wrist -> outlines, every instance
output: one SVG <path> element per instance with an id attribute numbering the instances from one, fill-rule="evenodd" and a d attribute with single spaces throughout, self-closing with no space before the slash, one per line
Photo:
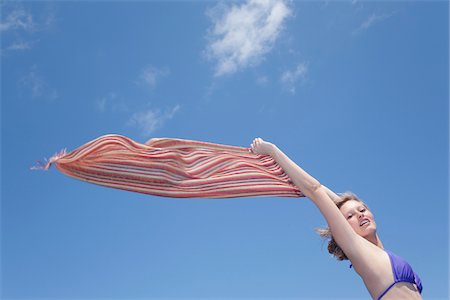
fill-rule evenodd
<path id="1" fill-rule="evenodd" d="M 276 159 L 280 151 L 278 147 L 274 144 L 271 144 L 270 151 L 269 150 L 269 155 L 273 157 L 272 158 Z"/>

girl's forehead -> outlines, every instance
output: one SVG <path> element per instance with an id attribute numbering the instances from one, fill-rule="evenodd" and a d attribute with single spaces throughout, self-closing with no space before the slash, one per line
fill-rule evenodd
<path id="1" fill-rule="evenodd" d="M 354 200 L 349 200 L 341 206 L 340 210 L 344 212 L 347 211 L 349 211 L 360 208 L 361 207 L 365 207 L 364 203 Z"/>

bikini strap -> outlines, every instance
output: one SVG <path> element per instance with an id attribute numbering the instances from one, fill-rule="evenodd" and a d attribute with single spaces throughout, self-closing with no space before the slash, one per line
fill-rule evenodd
<path id="1" fill-rule="evenodd" d="M 378 298 L 378 300 L 379 300 L 393 287 L 397 282 L 398 281 L 394 281 L 389 287 L 385 289 L 385 290 Z"/>

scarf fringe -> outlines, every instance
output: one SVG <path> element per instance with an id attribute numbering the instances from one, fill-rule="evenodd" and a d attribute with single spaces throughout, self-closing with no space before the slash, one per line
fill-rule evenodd
<path id="1" fill-rule="evenodd" d="M 65 149 L 60 150 L 62 151 L 55 153 L 48 161 L 45 157 L 45 162 L 39 161 L 36 163 L 37 164 L 29 169 L 33 170 L 47 170 L 50 168 L 52 164 L 56 163 L 59 159 L 63 157 L 67 154 L 67 150 Z"/>

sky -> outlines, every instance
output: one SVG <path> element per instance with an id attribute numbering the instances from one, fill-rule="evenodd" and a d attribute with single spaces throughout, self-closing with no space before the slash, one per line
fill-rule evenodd
<path id="1" fill-rule="evenodd" d="M 47 171 L 31 171 L 29 167 L 63 149 L 72 150 L 100 136 L 114 132 L 142 143 L 153 137 L 171 137 L 247 147 L 256 136 L 272 142 L 317 179 L 335 192 L 353 191 L 366 202 L 374 214 L 383 246 L 405 258 L 422 278 L 424 299 L 449 299 L 449 6 L 447 1 L 266 1 L 28 1 L 1 1 L 1 299 L 369 299 L 369 295 L 361 279 L 346 262 L 338 262 L 327 253 L 326 244 L 313 230 L 327 224 L 313 203 L 306 198 L 171 199 L 106 188 L 69 178 L 53 168 Z"/>

